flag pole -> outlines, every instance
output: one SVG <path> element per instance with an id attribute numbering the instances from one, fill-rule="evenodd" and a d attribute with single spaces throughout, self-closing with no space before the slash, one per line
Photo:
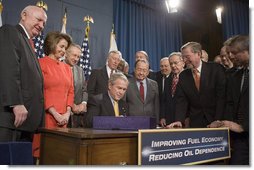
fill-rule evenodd
<path id="1" fill-rule="evenodd" d="M 110 37 L 110 47 L 109 52 L 112 51 L 118 51 L 117 45 L 116 42 L 116 36 L 114 32 L 114 24 L 112 24 L 112 29 Z"/>
<path id="2" fill-rule="evenodd" d="M 64 16 L 63 17 L 62 21 L 63 23 L 61 33 L 66 33 L 66 29 L 67 19 L 67 8 L 65 8 Z"/>
<path id="3" fill-rule="evenodd" d="M 90 23 L 94 23 L 94 21 L 92 17 L 87 15 L 87 16 L 84 17 L 84 22 L 86 23 L 85 34 L 88 39 L 89 37 L 90 27 Z"/>

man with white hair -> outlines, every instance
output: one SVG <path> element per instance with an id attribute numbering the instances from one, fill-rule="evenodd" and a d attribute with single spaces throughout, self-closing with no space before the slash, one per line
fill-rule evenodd
<path id="1" fill-rule="evenodd" d="M 0 54 L 1 58 L 0 67 L 0 131 L 0 142 L 17 141 L 32 141 L 32 137 L 34 132 L 38 127 L 43 126 L 42 124 L 44 116 L 43 82 L 42 73 L 36 56 L 33 47 L 32 37 L 33 38 L 38 35 L 44 28 L 47 19 L 47 15 L 43 9 L 36 6 L 28 6 L 22 10 L 19 24 L 15 26 L 5 25 L 0 28 Z"/>
<path id="2" fill-rule="evenodd" d="M 92 70 L 92 72 L 89 78 L 88 84 L 87 87 L 88 95 L 95 95 L 106 92 L 108 88 L 107 84 L 111 74 L 118 72 L 117 68 L 122 58 L 122 55 L 120 51 L 110 51 L 108 55 L 106 64 L 103 68 L 97 69 Z"/>

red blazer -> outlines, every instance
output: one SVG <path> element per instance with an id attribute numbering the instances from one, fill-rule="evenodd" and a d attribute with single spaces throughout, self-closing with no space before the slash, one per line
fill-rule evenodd
<path id="1" fill-rule="evenodd" d="M 58 61 L 57 61 L 46 56 L 43 58 L 39 59 L 39 61 L 42 71 L 44 79 L 44 89 L 45 111 L 46 109 L 45 126 L 48 127 L 56 127 L 58 126 L 56 121 L 53 116 L 49 113 L 47 111 L 50 107 L 54 107 L 58 113 L 63 114 L 67 111 L 67 106 L 73 107 L 74 97 L 73 76 L 70 66 L 62 62 Z"/>

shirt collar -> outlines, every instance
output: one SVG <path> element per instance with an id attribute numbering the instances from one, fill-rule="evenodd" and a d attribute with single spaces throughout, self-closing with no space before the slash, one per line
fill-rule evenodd
<path id="1" fill-rule="evenodd" d="M 201 73 L 202 65 L 202 61 L 200 61 L 200 64 L 198 68 L 195 69 L 197 69 L 199 73 Z"/>
<path id="2" fill-rule="evenodd" d="M 23 29 L 25 33 L 28 38 L 29 40 L 30 38 L 30 37 L 24 26 L 20 23 L 19 24 Z"/>

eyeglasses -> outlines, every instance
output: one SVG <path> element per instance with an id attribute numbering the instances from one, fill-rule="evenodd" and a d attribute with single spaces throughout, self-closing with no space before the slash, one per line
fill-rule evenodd
<path id="1" fill-rule="evenodd" d="M 242 50 L 240 51 L 231 51 L 231 54 L 236 55 L 244 51 Z"/>
<path id="2" fill-rule="evenodd" d="M 173 62 L 170 62 L 170 66 L 177 65 L 179 65 L 177 64 L 181 62 L 181 60 Z"/>

